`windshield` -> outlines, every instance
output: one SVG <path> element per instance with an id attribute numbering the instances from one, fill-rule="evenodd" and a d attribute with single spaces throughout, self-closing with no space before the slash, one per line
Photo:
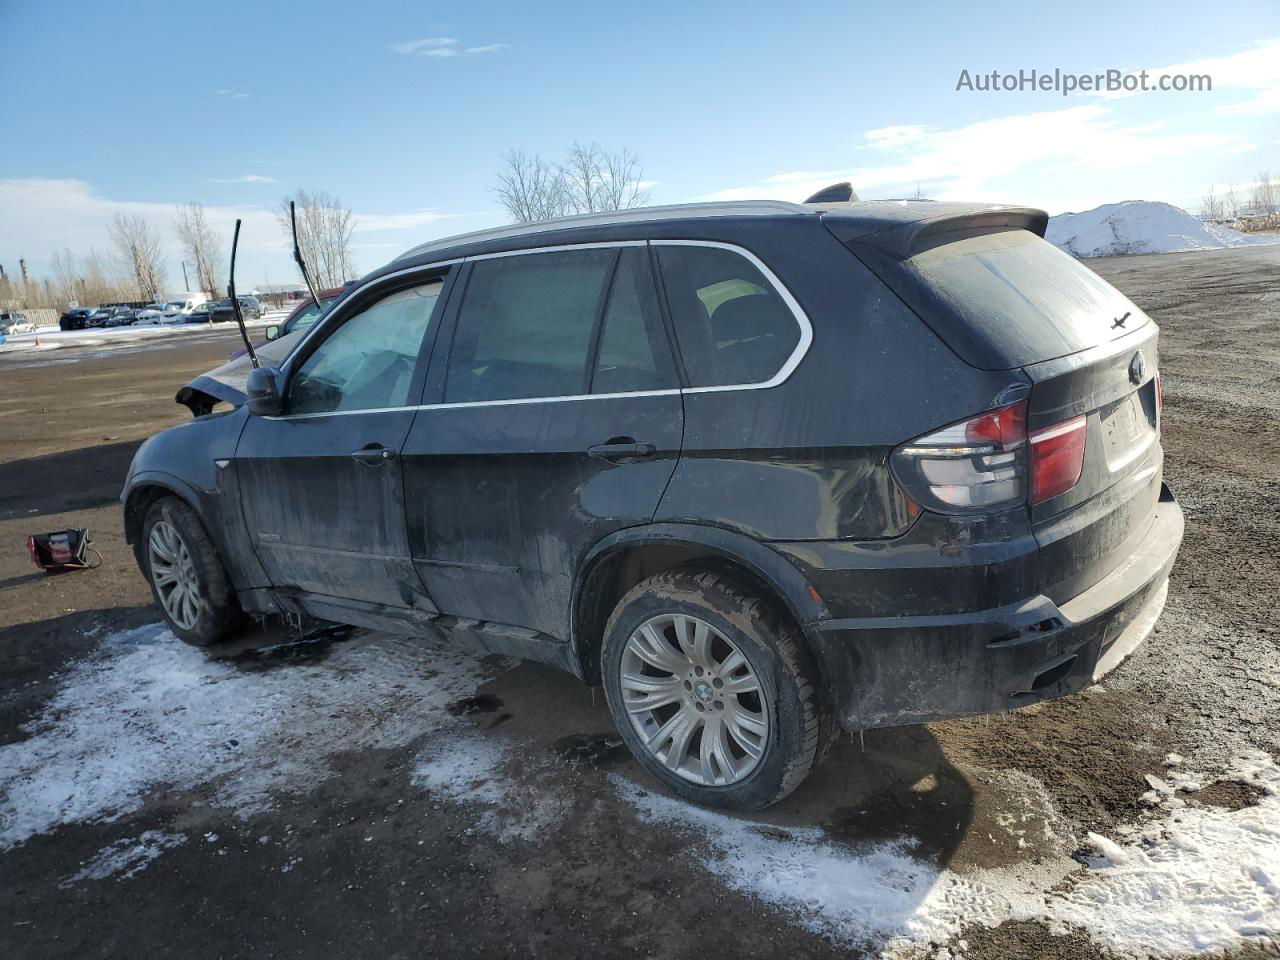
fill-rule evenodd
<path id="1" fill-rule="evenodd" d="M 174 301 L 167 304 L 166 309 L 182 310 L 185 306 L 185 302 L 181 301 Z"/>
<path id="2" fill-rule="evenodd" d="M 337 298 L 333 297 L 322 297 L 318 308 L 313 301 L 295 315 L 287 324 L 284 332 L 288 333 L 309 328 Z"/>

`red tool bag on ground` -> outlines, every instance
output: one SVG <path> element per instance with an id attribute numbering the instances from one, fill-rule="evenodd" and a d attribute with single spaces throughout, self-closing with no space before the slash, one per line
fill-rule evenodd
<path id="1" fill-rule="evenodd" d="M 92 568 L 100 564 L 101 559 L 96 550 L 91 552 L 99 559 L 93 564 L 86 559 L 91 548 L 86 529 L 71 529 L 57 532 L 32 535 L 26 539 L 32 561 L 41 569 L 47 572 Z"/>

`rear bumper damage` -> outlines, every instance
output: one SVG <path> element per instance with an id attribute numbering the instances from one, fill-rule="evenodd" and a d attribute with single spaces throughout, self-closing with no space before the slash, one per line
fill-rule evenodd
<path id="1" fill-rule="evenodd" d="M 1166 601 L 1169 575 L 1183 537 L 1183 513 L 1167 486 L 1162 486 L 1151 527 L 1136 548 L 1111 574 L 1070 600 L 1059 604 L 1042 595 L 997 608 L 961 614 L 823 620 L 809 625 L 808 633 L 835 705 L 841 726 L 849 730 L 930 722 L 955 717 L 1004 711 L 1077 692 L 1119 665 L 1149 635 Z"/>

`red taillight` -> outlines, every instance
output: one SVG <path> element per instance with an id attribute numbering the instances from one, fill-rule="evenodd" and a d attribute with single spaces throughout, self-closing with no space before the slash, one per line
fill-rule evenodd
<path id="1" fill-rule="evenodd" d="M 1026 439 L 1025 423 L 1026 407 L 1025 403 L 1018 403 L 987 412 L 964 423 L 966 439 L 971 443 L 989 443 L 1006 448 L 1011 448 Z"/>
<path id="2" fill-rule="evenodd" d="M 1034 505 L 1049 500 L 1071 489 L 1080 479 L 1084 459 L 1087 421 L 1085 416 L 1077 417 L 1033 432 L 1028 436 L 1030 451 L 1030 479 L 1029 502 Z"/>
<path id="3" fill-rule="evenodd" d="M 921 507 L 943 513 L 964 513 L 987 512 L 1008 507 L 1024 499 L 1026 494 L 1024 460 L 1026 404 L 1019 403 L 984 412 L 934 431 L 898 448 L 893 455 L 895 474 L 906 496 Z"/>

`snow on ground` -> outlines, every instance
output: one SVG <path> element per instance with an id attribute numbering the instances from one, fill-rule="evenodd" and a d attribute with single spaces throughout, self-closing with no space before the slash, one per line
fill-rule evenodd
<path id="1" fill-rule="evenodd" d="M 1227 227 L 1204 223 L 1184 210 L 1166 203 L 1143 201 L 1128 201 L 1103 205 L 1085 212 L 1064 214 L 1050 218 L 1045 237 L 1075 257 L 1088 257 L 1207 250 L 1275 243 L 1280 243 L 1280 236 L 1245 234 Z"/>
<path id="2" fill-rule="evenodd" d="M 187 838 L 181 834 L 172 834 L 156 830 L 142 832 L 139 837 L 120 840 L 103 848 L 74 875 L 62 882 L 59 886 L 66 887 L 87 880 L 103 880 L 115 876 L 121 879 L 130 878 L 145 869 L 166 850 L 184 844 Z"/>
<path id="3" fill-rule="evenodd" d="M 329 757 L 344 752 L 410 746 L 420 750 L 411 782 L 440 801 L 472 809 L 475 829 L 505 841 L 538 842 L 575 804 L 574 782 L 550 755 L 520 749 L 518 741 L 480 730 L 449 704 L 470 696 L 492 671 L 473 657 L 371 633 L 334 645 L 322 661 L 265 668 L 210 657 L 154 625 L 104 638 L 99 656 L 70 667 L 41 716 L 27 726 L 28 739 L 0 747 L 0 851 L 67 824 L 119 821 L 167 790 L 199 790 L 210 803 L 244 817 L 270 809 L 277 795 L 301 795 L 334 775 Z M 840 943 L 883 950 L 889 956 L 916 956 L 951 942 L 950 957 L 964 954 L 958 939 L 968 924 L 995 926 L 1006 920 L 1037 920 L 1058 933 L 1077 928 L 1120 956 L 1169 957 L 1221 950 L 1280 934 L 1280 768 L 1263 754 L 1246 753 L 1224 777 L 1250 783 L 1259 802 L 1234 811 L 1194 802 L 1210 777 L 1185 772 L 1182 758 L 1170 754 L 1164 769 L 1149 776 L 1149 814 L 1114 835 L 1078 838 L 1096 852 L 1082 864 L 1065 856 L 1036 858 L 1002 869 L 947 869 L 911 856 L 911 837 L 854 846 L 818 827 L 778 828 L 697 808 L 611 774 L 616 792 L 641 821 L 686 833 L 691 850 L 716 881 L 789 911 L 798 923 Z M 63 884 L 132 876 L 188 837 L 150 831 L 106 846 Z M 1017 793 L 1027 810 L 1006 810 L 1007 830 L 1042 821 L 1063 850 L 1078 842 L 1037 783 L 1028 782 Z"/>
<path id="4" fill-rule="evenodd" d="M 522 776 L 514 777 L 507 772 L 511 750 L 504 742 L 485 737 L 477 730 L 464 728 L 453 736 L 431 744 L 419 758 L 412 783 L 451 803 L 477 806 L 476 828 L 505 841 L 517 840 L 532 841 L 557 821 L 570 799 L 536 770 L 539 765 L 525 763 Z"/>
<path id="5" fill-rule="evenodd" d="M 109 349 L 172 336 L 207 333 L 211 330 L 235 330 L 235 323 L 222 323 L 215 325 L 200 323 L 173 323 L 134 325 L 106 328 L 95 328 L 65 332 L 56 326 L 40 327 L 33 333 L 6 337 L 0 336 L 0 353 L 34 350 L 48 350 L 63 347 L 98 347 Z M 273 310 L 256 320 L 246 318 L 246 327 L 252 329 L 280 322 L 288 316 L 290 310 Z"/>
<path id="6" fill-rule="evenodd" d="M 0 747 L 0 850 L 67 823 L 113 821 L 141 808 L 151 792 L 211 785 L 213 803 L 246 817 L 271 807 L 274 793 L 302 793 L 332 775 L 328 756 L 341 752 L 401 746 L 454 720 L 445 709 L 448 702 L 471 693 L 485 677 L 476 658 L 426 649 L 385 636 L 335 645 L 329 659 L 317 664 L 253 671 L 207 657 L 156 624 L 104 639 L 105 657 L 74 665 L 40 718 L 28 725 L 29 739 Z"/>
<path id="7" fill-rule="evenodd" d="M 704 841 L 710 851 L 704 866 L 731 887 L 791 911 L 804 926 L 847 944 L 883 948 L 888 955 L 908 956 L 957 937 L 967 924 L 994 926 L 1006 920 L 1035 920 L 1060 933 L 1079 928 L 1122 957 L 1171 957 L 1226 950 L 1245 941 L 1280 938 L 1280 769 L 1263 753 L 1245 757 L 1226 777 L 1252 784 L 1264 793 L 1259 803 L 1236 811 L 1191 805 L 1173 790 L 1161 794 L 1152 817 L 1117 840 L 1090 834 L 1090 844 L 1100 853 L 1082 870 L 1073 861 L 959 873 L 916 860 L 904 852 L 903 841 L 870 844 L 857 852 L 831 842 L 819 828 L 781 830 L 707 811 L 649 791 L 615 775 L 615 787 L 644 820 L 684 829 Z M 1183 778 L 1188 788 L 1198 786 L 1194 778 Z"/>

